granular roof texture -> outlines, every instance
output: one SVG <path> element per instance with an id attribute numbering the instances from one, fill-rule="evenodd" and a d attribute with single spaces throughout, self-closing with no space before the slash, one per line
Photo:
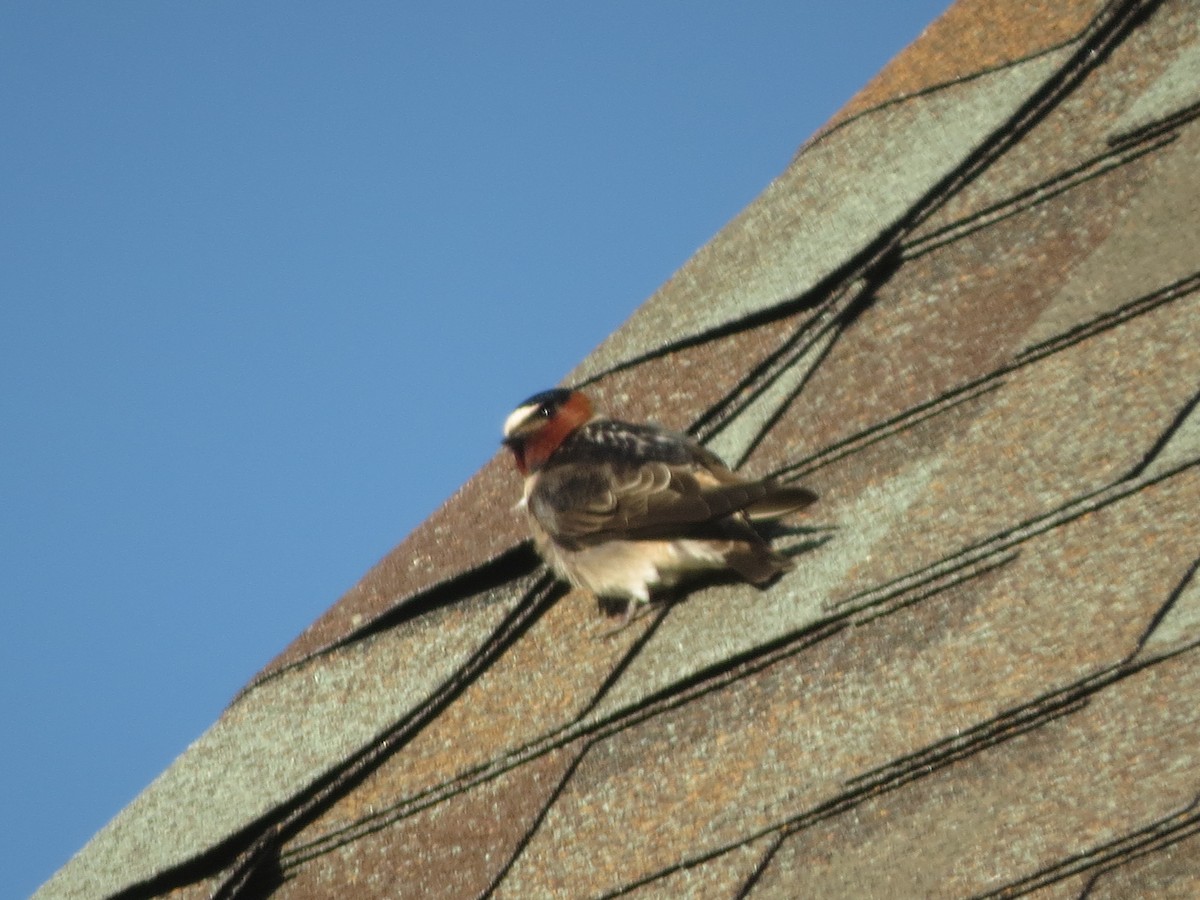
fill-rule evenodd
<path id="1" fill-rule="evenodd" d="M 1200 164 L 1200 1 L 960 0 L 799 152 L 790 166 L 570 376 L 612 414 L 688 429 L 734 465 L 807 485 L 822 497 L 807 520 L 777 540 L 798 566 L 766 591 L 725 583 L 702 586 L 607 638 L 594 599 L 556 585 L 535 557 L 511 508 L 521 486 L 508 460 L 495 459 L 262 672 L 205 734 L 41 889 L 40 897 L 591 897 L 1200 896 Z"/>

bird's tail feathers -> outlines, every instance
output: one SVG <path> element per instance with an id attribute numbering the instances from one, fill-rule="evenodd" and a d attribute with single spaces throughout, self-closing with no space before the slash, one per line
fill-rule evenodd
<path id="1" fill-rule="evenodd" d="M 768 482 L 766 496 L 748 506 L 743 511 L 752 520 L 774 519 L 800 511 L 812 504 L 818 499 L 816 494 L 802 487 L 780 485 Z"/>

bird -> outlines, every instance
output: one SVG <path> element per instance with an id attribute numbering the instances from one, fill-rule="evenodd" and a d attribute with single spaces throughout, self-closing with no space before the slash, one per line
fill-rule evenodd
<path id="1" fill-rule="evenodd" d="M 524 510 L 536 550 L 558 577 L 604 601 L 626 601 L 625 613 L 615 631 L 625 626 L 658 588 L 671 588 L 698 573 L 730 572 L 753 585 L 764 586 L 792 566 L 790 559 L 771 549 L 752 522 L 777 518 L 807 508 L 818 496 L 805 488 L 740 476 L 691 436 L 649 423 L 631 423 L 596 414 L 591 399 L 579 389 L 557 388 L 535 394 L 517 406 L 504 422 L 502 444 L 508 448 L 525 483 L 518 507 Z"/>

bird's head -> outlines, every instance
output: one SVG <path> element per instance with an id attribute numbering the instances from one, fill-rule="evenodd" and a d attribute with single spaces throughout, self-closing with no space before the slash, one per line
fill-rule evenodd
<path id="1" fill-rule="evenodd" d="M 564 389 L 554 389 L 537 394 L 524 401 L 509 415 L 504 424 L 502 443 L 512 451 L 517 467 L 522 474 L 528 474 L 540 468 L 563 441 L 577 428 L 593 418 L 593 407 L 588 397 L 580 391 Z"/>

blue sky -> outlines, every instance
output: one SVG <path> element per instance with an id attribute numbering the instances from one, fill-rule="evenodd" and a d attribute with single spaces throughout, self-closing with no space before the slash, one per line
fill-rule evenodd
<path id="1" fill-rule="evenodd" d="M 5 4 L 0 12 L 0 383 L 0 557 L 5 623 L 0 635 L 0 711 L 3 715 L 0 896 L 28 895 L 210 725 L 243 684 L 496 451 L 500 422 L 517 401 L 558 381 L 785 167 L 799 145 L 946 6 L 946 0 L 648 4 L 150 3 Z"/>

